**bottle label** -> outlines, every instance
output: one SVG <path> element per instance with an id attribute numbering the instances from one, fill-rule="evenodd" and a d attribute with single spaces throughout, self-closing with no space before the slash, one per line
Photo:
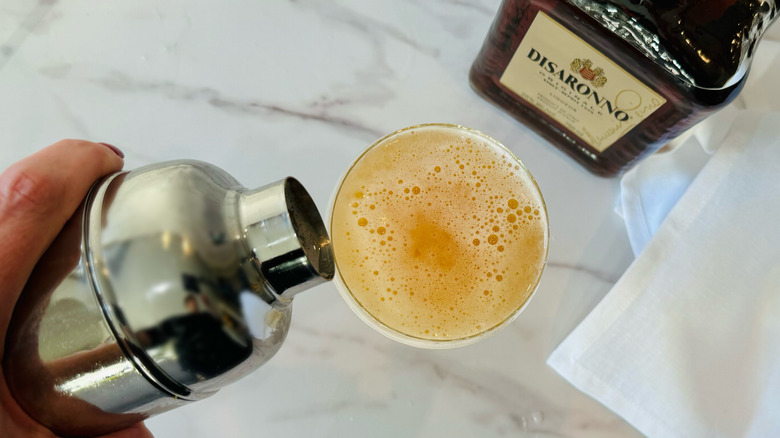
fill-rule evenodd
<path id="1" fill-rule="evenodd" d="M 539 12 L 500 79 L 501 84 L 538 109 L 571 131 L 596 150 L 601 153 L 664 104 L 666 100 L 543 12 Z"/>

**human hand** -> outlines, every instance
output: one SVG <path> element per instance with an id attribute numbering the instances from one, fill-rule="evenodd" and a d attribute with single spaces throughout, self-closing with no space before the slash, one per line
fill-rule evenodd
<path id="1" fill-rule="evenodd" d="M 101 177 L 121 169 L 123 165 L 122 155 L 119 150 L 111 146 L 79 140 L 63 140 L 13 165 L 0 175 L 0 430 L 4 437 L 52 437 L 56 435 L 29 416 L 16 402 L 10 392 L 2 368 L 7 331 L 15 305 L 36 263 L 74 213 L 94 182 Z M 113 438 L 147 438 L 152 436 L 141 422 L 127 429 L 105 436 Z"/>

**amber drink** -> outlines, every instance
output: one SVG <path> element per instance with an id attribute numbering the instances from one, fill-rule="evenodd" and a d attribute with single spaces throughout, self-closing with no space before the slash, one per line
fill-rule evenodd
<path id="1" fill-rule="evenodd" d="M 342 295 L 355 312 L 372 327 L 393 339 L 414 346 L 430 348 L 447 348 L 471 343 L 505 325 L 520 313 L 536 289 L 546 262 L 549 236 L 548 220 L 544 202 L 536 182 L 517 157 L 495 140 L 477 131 L 454 125 L 431 124 L 406 128 L 377 141 L 358 158 L 342 179 L 332 204 L 330 227 L 338 273 L 337 284 Z"/>

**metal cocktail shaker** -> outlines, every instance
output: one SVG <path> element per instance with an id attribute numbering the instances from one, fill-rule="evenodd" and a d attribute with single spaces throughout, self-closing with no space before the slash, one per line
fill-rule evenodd
<path id="1" fill-rule="evenodd" d="M 300 183 L 291 178 L 249 191 L 222 170 L 201 162 L 177 161 L 114 174 L 97 183 L 35 268 L 16 307 L 7 338 L 3 367 L 11 392 L 26 412 L 61 435 L 93 435 L 117 430 L 154 415 L 210 395 L 265 363 L 278 351 L 288 332 L 293 295 L 333 277 L 334 267 L 329 237 L 315 205 Z"/>

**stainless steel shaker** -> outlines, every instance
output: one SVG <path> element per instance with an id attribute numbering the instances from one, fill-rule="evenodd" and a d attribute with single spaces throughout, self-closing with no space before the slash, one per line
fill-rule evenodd
<path id="1" fill-rule="evenodd" d="M 96 435 L 120 429 L 156 414 L 208 396 L 261 366 L 279 350 L 290 325 L 292 296 L 332 277 L 335 271 L 330 241 L 316 206 L 299 182 L 291 178 L 249 191 L 222 170 L 201 162 L 179 160 L 112 175 L 95 185 L 83 203 L 36 266 L 15 310 L 7 337 L 3 368 L 12 394 L 26 412 L 60 435 Z"/>

